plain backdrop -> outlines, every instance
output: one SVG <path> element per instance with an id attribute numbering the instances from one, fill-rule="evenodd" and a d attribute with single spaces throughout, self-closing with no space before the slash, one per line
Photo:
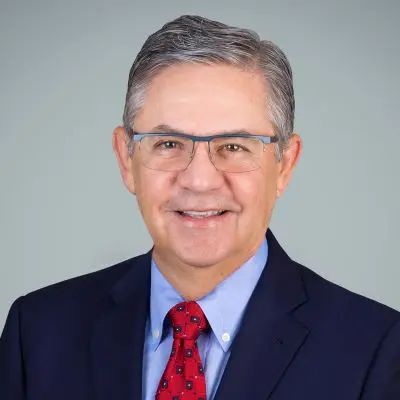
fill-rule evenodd
<path id="1" fill-rule="evenodd" d="M 285 51 L 293 67 L 296 102 L 296 130 L 303 138 L 304 150 L 291 184 L 274 211 L 271 228 L 289 255 L 328 279 L 359 293 L 400 309 L 399 232 L 400 181 L 399 177 L 400 47 L 400 1 L 320 1 L 268 1 L 163 1 L 35 0 L 0 1 L 0 331 L 12 301 L 19 296 L 46 285 L 105 267 L 148 250 L 152 244 L 133 196 L 123 186 L 111 145 L 112 129 L 121 122 L 129 69 L 144 40 L 168 21 L 182 14 L 198 14 L 233 25 L 255 29 L 262 38 L 272 40 Z"/>

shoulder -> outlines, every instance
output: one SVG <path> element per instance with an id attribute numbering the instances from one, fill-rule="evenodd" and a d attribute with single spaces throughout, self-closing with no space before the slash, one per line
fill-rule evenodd
<path id="1" fill-rule="evenodd" d="M 344 328 L 348 330 L 364 334 L 371 335 L 375 334 L 379 336 L 383 334 L 394 326 L 400 323 L 400 312 L 390 307 L 379 302 L 353 292 L 339 285 L 329 281 L 308 268 L 298 263 L 294 262 L 300 272 L 308 299 L 307 305 L 303 312 L 306 317 L 317 316 L 321 324 L 336 326 L 336 329 Z"/>
<path id="2" fill-rule="evenodd" d="M 148 253 L 136 256 L 113 265 L 90 273 L 69 279 L 47 286 L 29 293 L 21 297 L 15 302 L 19 307 L 21 312 L 29 319 L 40 319 L 41 316 L 46 317 L 50 315 L 84 314 L 91 311 L 94 305 L 100 301 L 131 269 L 142 263 L 146 260 Z"/>

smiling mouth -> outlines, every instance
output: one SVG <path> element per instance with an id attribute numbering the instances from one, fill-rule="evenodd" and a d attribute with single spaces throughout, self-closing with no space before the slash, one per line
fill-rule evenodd
<path id="1" fill-rule="evenodd" d="M 220 216 L 228 212 L 227 210 L 212 210 L 208 211 L 177 211 L 181 216 L 195 218 L 206 218 Z"/>

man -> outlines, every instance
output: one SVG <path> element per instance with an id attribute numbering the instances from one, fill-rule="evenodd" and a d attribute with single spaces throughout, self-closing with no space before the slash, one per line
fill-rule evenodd
<path id="1" fill-rule="evenodd" d="M 275 203 L 287 186 L 301 152 L 301 138 L 293 132 L 294 104 L 291 68 L 285 56 L 272 42 L 260 41 L 255 33 L 198 17 L 184 16 L 169 23 L 148 38 L 131 69 L 122 126 L 115 128 L 112 142 L 124 182 L 130 192 L 136 195 L 140 210 L 154 242 L 154 247 L 148 252 L 106 269 L 45 288 L 18 299 L 12 306 L 0 343 L 0 398 L 6 400 L 80 399 L 157 400 L 197 399 L 237 400 L 250 399 L 365 400 L 400 399 L 400 313 L 334 285 L 289 258 L 268 228 Z"/>

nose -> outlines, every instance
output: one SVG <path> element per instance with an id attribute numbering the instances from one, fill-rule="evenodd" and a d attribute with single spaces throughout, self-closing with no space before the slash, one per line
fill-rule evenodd
<path id="1" fill-rule="evenodd" d="M 184 188 L 196 192 L 205 192 L 218 189 L 224 184 L 224 177 L 222 173 L 216 169 L 209 156 L 208 147 L 208 142 L 197 142 L 195 146 L 193 158 L 185 170 L 179 172 L 177 180 L 180 185 Z"/>

